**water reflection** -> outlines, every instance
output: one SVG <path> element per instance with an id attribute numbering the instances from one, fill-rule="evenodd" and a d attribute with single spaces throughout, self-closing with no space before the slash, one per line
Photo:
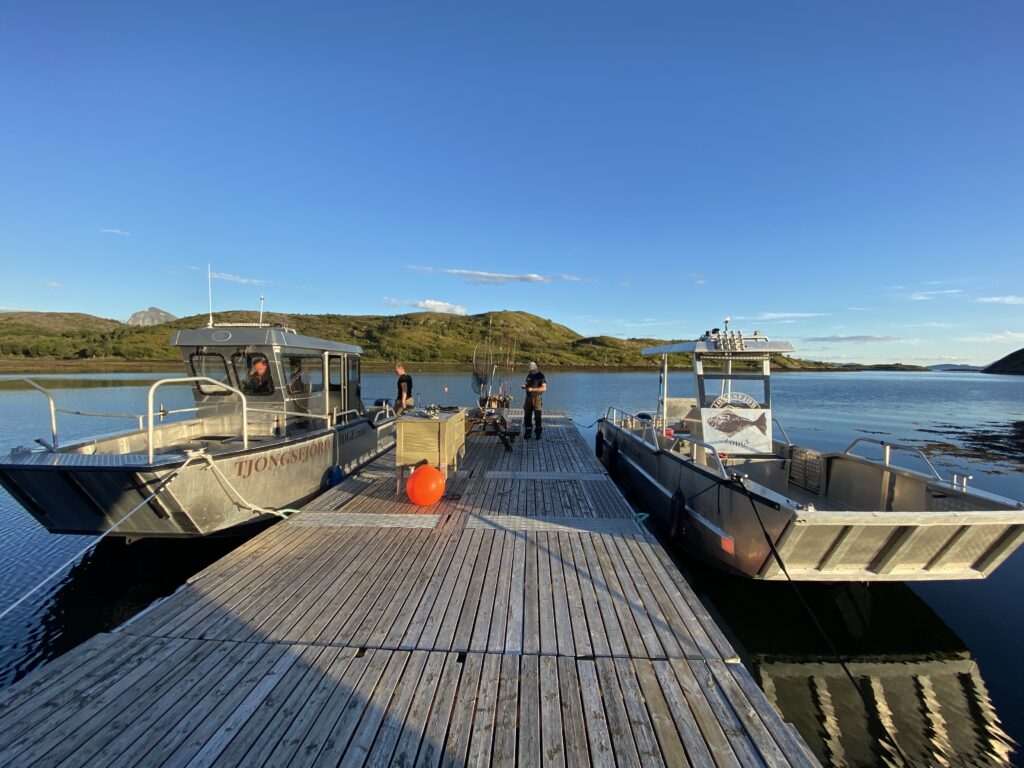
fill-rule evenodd
<path id="1" fill-rule="evenodd" d="M 19 679 L 40 664 L 59 656 L 97 633 L 115 628 L 157 599 L 172 593 L 191 576 L 238 546 L 245 538 L 231 537 L 190 540 L 143 540 L 129 545 L 118 539 L 105 539 L 71 568 L 56 587 L 46 592 L 37 600 L 24 603 L 0 621 L 0 689 Z M 0 604 L 1 610 L 14 601 Z M 85 544 L 87 537 L 75 537 Z M 256 526 L 246 536 L 257 533 Z"/>
<path id="2" fill-rule="evenodd" d="M 1012 766 L 1015 746 L 1002 727 L 978 666 L 964 642 L 907 586 L 897 583 L 799 584 L 800 592 L 866 695 L 858 693 L 789 584 L 749 581 L 722 574 L 677 551 L 673 552 L 707 606 L 721 617 L 733 643 L 771 701 L 798 730 L 824 764 L 839 766 L 871 766 L 902 763 L 885 742 L 880 723 L 894 736 L 911 765 Z"/>

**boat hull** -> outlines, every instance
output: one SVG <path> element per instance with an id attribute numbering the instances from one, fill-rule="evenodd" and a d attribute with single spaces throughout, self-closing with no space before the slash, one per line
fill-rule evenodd
<path id="1" fill-rule="evenodd" d="M 0 464 L 0 483 L 50 532 L 98 535 L 116 527 L 111 534 L 131 538 L 180 538 L 239 532 L 250 525 L 278 516 L 255 508 L 279 511 L 299 506 L 326 489 L 340 474 L 349 474 L 394 447 L 394 419 L 376 425 L 365 417 L 330 429 L 311 432 L 294 437 L 251 441 L 248 449 L 186 455 L 182 453 L 159 454 L 151 465 L 143 454 L 107 455 L 35 451 L 8 455 Z"/>
<path id="2" fill-rule="evenodd" d="M 846 454 L 824 455 L 789 446 L 789 453 L 814 454 L 821 465 L 813 472 L 786 452 L 737 467 L 726 461 L 725 469 L 749 476 L 742 483 L 672 450 L 645 439 L 651 430 L 636 432 L 603 418 L 599 423 L 597 451 L 613 478 L 631 492 L 631 497 L 654 516 L 671 538 L 690 552 L 722 570 L 753 579 L 825 581 L 899 581 L 976 579 L 986 577 L 1024 542 L 1024 511 L 1014 501 L 982 492 L 953 488 L 912 472 Z M 797 487 L 792 479 L 798 475 L 805 484 L 812 475 L 817 485 Z M 758 476 L 777 480 L 757 482 Z"/>

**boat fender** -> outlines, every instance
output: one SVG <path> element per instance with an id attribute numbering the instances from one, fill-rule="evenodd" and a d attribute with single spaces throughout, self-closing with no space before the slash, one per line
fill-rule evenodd
<path id="1" fill-rule="evenodd" d="M 639 412 L 635 414 L 636 418 L 643 420 L 649 421 L 653 420 L 653 416 L 647 412 Z"/>
<path id="2" fill-rule="evenodd" d="M 341 467 L 336 465 L 337 466 L 332 467 L 329 474 L 328 485 L 329 487 L 333 487 L 339 484 L 343 479 L 343 472 Z"/>
<path id="3" fill-rule="evenodd" d="M 613 440 L 607 447 L 606 452 L 605 463 L 609 473 L 613 474 L 617 469 L 619 448 L 617 440 Z"/>
<path id="4" fill-rule="evenodd" d="M 677 489 L 670 500 L 670 538 L 675 539 L 682 538 L 684 533 L 686 516 L 686 498 L 681 489 Z"/>
<path id="5" fill-rule="evenodd" d="M 602 458 L 604 451 L 604 441 L 603 436 L 599 430 L 595 436 L 595 454 L 598 459 Z"/>

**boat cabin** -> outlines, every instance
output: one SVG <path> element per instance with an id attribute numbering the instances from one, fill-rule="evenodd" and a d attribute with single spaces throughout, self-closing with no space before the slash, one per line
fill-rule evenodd
<path id="1" fill-rule="evenodd" d="M 208 378 L 239 391 L 246 397 L 252 425 L 257 432 L 269 429 L 280 435 L 281 430 L 341 423 L 364 413 L 360 384 L 360 347 L 301 335 L 289 328 L 254 324 L 209 327 L 177 331 L 170 341 L 181 350 L 183 363 L 189 376 Z M 198 417 L 206 418 L 236 414 L 241 405 L 236 394 L 209 382 L 196 381 L 193 390 Z"/>
<path id="2" fill-rule="evenodd" d="M 783 480 L 782 475 L 774 481 L 771 476 L 785 470 L 774 451 L 770 369 L 771 354 L 791 353 L 795 350 L 789 342 L 772 340 L 756 331 L 751 335 L 729 330 L 727 321 L 724 330 L 717 328 L 706 331 L 698 340 L 643 349 L 643 355 L 662 355 L 662 366 L 658 408 L 658 424 L 665 428 L 665 436 L 686 438 L 671 447 L 676 450 L 687 450 L 703 463 L 706 447 L 712 447 L 731 467 L 743 463 L 745 472 L 752 472 L 768 486 L 779 486 Z M 696 398 L 669 398 L 668 393 L 668 355 L 686 352 L 692 355 Z"/>

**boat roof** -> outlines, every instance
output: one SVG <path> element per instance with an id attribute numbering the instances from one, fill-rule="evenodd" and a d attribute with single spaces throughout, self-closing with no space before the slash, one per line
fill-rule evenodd
<path id="1" fill-rule="evenodd" d="M 641 354 L 650 355 L 681 353 L 704 354 L 755 353 L 790 353 L 796 351 L 791 343 L 786 341 L 774 341 L 756 331 L 753 335 L 745 335 L 737 331 L 727 331 L 723 333 L 715 332 L 707 332 L 697 340 L 676 343 L 643 349 Z"/>
<path id="2" fill-rule="evenodd" d="M 354 354 L 362 354 L 362 347 L 298 334 L 294 330 L 279 326 L 253 325 L 217 325 L 203 328 L 175 331 L 171 339 L 171 344 L 179 347 L 216 346 L 273 346 L 308 349 Z"/>

